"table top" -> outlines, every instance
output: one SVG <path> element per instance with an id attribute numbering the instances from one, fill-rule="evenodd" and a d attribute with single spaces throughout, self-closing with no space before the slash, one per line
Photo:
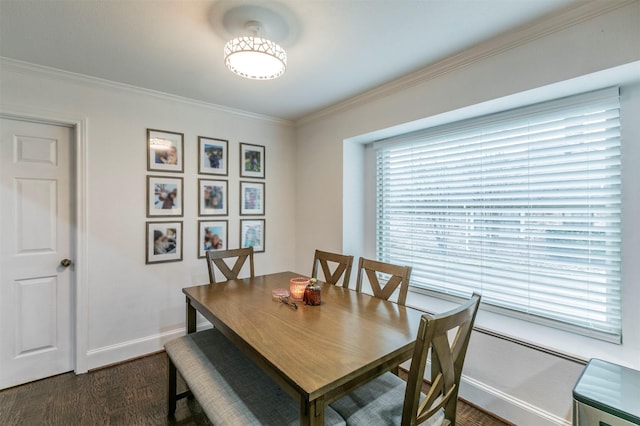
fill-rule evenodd
<path id="1" fill-rule="evenodd" d="M 640 371 L 635 370 L 597 359 L 591 359 L 585 368 L 573 391 L 573 396 L 575 400 L 631 422 L 640 424 Z"/>
<path id="2" fill-rule="evenodd" d="M 422 312 L 352 290 L 320 282 L 322 302 L 321 306 L 308 306 L 299 301 L 297 310 L 272 299 L 271 291 L 276 288 L 288 288 L 290 279 L 301 275 L 291 272 L 284 272 L 251 278 L 232 280 L 222 283 L 185 288 L 183 291 L 195 308 L 216 326 L 240 339 L 303 396 L 311 400 L 332 392 L 341 386 L 392 360 L 402 362 L 411 357 Z"/>

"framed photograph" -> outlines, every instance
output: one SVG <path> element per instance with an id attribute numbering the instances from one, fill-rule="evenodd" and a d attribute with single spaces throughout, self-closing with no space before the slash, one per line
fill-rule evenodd
<path id="1" fill-rule="evenodd" d="M 163 176 L 147 176 L 147 217 L 171 217 L 183 215 L 183 179 Z"/>
<path id="2" fill-rule="evenodd" d="M 265 252 L 265 219 L 240 219 L 240 248 L 253 247 L 255 252 Z"/>
<path id="3" fill-rule="evenodd" d="M 228 214 L 228 182 L 225 180 L 218 180 L 198 179 L 199 208 L 198 211 L 200 216 L 214 216 L 219 215 L 224 216 Z"/>
<path id="4" fill-rule="evenodd" d="M 182 221 L 175 222 L 146 222 L 146 264 L 157 263 L 181 261 L 183 256 L 182 245 Z"/>
<path id="5" fill-rule="evenodd" d="M 198 258 L 205 258 L 207 251 L 226 250 L 227 248 L 228 234 L 228 220 L 206 221 L 200 220 L 198 228 Z"/>
<path id="6" fill-rule="evenodd" d="M 240 143 L 240 177 L 259 178 L 265 178 L 265 148 L 264 146 Z"/>
<path id="7" fill-rule="evenodd" d="M 159 130 L 147 129 L 147 170 L 150 171 L 176 172 L 183 173 L 183 159 L 184 135 L 181 133 Z"/>
<path id="8" fill-rule="evenodd" d="M 240 181 L 240 215 L 264 215 L 265 210 L 264 206 L 265 194 L 265 182 L 258 182 Z"/>
<path id="9" fill-rule="evenodd" d="M 220 139 L 210 138 L 199 136 L 198 141 L 199 150 L 198 153 L 199 165 L 198 174 L 208 174 L 228 176 L 228 141 Z"/>

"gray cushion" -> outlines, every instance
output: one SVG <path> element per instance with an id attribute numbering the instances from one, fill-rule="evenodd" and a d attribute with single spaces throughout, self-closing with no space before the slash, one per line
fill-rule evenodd
<path id="1" fill-rule="evenodd" d="M 335 411 L 347 421 L 347 425 L 359 425 L 363 426 L 378 425 L 400 425 L 401 421 L 406 387 L 406 382 L 392 373 L 386 373 L 353 391 L 330 405 Z M 442 424 L 444 419 L 444 410 L 442 409 L 421 425 L 433 426 Z"/>
<path id="2" fill-rule="evenodd" d="M 190 334 L 168 342 L 165 347 L 167 353 L 203 409 L 214 425 L 299 425 L 300 405 L 285 392 L 235 345 L 216 329 L 210 329 L 205 331 Z M 325 407 L 325 425 L 345 424 L 344 420 L 329 407 Z"/>

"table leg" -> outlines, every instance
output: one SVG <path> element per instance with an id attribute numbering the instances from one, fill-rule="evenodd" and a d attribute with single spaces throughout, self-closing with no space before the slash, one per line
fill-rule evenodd
<path id="1" fill-rule="evenodd" d="M 306 401 L 303 397 L 301 403 L 301 409 L 300 424 L 304 426 L 324 426 L 324 399 L 325 398 L 321 397 L 313 401 Z"/>
<path id="2" fill-rule="evenodd" d="M 196 332 L 196 309 L 192 306 L 188 297 L 186 299 L 186 320 L 187 334 L 190 334 Z"/>

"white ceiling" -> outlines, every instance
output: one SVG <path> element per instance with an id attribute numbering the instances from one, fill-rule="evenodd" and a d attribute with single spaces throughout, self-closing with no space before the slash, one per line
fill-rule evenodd
<path id="1" fill-rule="evenodd" d="M 0 0 L 0 56 L 180 96 L 226 107 L 293 121 L 432 64 L 496 36 L 571 7 L 584 4 L 586 0 L 279 0 Z M 223 45 L 240 30 L 245 19 L 262 20 L 268 36 L 286 48 L 289 68 L 280 79 L 269 81 L 251 81 L 234 75 L 225 68 L 222 57 Z"/>

